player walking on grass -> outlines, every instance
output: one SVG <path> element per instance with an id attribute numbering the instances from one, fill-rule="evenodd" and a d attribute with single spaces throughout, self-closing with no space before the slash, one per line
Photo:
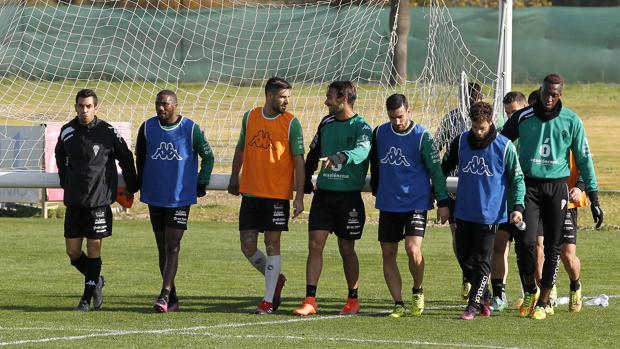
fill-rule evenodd
<path id="1" fill-rule="evenodd" d="M 508 271 L 508 256 L 510 248 L 510 244 L 513 240 L 515 232 L 514 226 L 508 222 L 500 223 L 495 237 L 492 257 L 491 270 L 491 284 L 493 295 L 490 305 L 491 311 L 502 311 L 507 307 L 506 286 L 506 282 Z M 506 94 L 503 99 L 504 110 L 507 118 L 510 118 L 514 112 L 527 106 L 526 98 L 524 94 L 518 91 L 511 91 Z"/>
<path id="2" fill-rule="evenodd" d="M 112 213 L 110 206 L 116 199 L 118 177 L 117 173 L 116 160 L 119 161 L 129 197 L 137 191 L 136 171 L 134 165 L 132 153 L 116 129 L 96 116 L 98 108 L 98 98 L 94 90 L 84 89 L 77 92 L 75 108 L 77 116 L 67 124 L 63 125 L 55 149 L 56 162 L 61 186 L 64 190 L 64 203 L 67 208 L 65 216 L 64 231 L 67 253 L 73 266 L 85 276 L 85 282 L 83 294 L 75 310 L 80 311 L 89 311 L 92 298 L 94 310 L 100 309 L 103 303 L 103 295 L 102 291 L 105 281 L 101 273 L 101 253 L 102 239 L 112 235 Z M 83 238 L 86 238 L 87 255 L 82 250 Z"/>
<path id="3" fill-rule="evenodd" d="M 358 298 L 359 264 L 355 248 L 355 241 L 361 238 L 365 221 L 365 209 L 361 194 L 368 168 L 368 156 L 371 146 L 372 128 L 363 118 L 352 110 L 357 97 L 355 87 L 351 81 L 333 81 L 328 88 L 325 103 L 329 110 L 329 115 L 323 118 L 319 125 L 306 160 L 306 194 L 314 190 L 311 178 L 321 159 L 323 164 L 318 176 L 316 189 L 312 202 L 309 217 L 309 227 L 308 256 L 306 268 L 306 296 L 300 307 L 292 313 L 305 316 L 317 313 L 318 309 L 316 298 L 317 287 L 323 264 L 323 250 L 329 234 L 333 232 L 338 238 L 338 244 L 348 288 L 348 298 L 340 314 L 349 315 L 358 313 L 360 309 Z"/>
<path id="4" fill-rule="evenodd" d="M 562 232 L 561 259 L 568 274 L 570 283 L 569 288 L 570 292 L 569 307 L 569 312 L 580 312 L 582 304 L 582 296 L 580 280 L 580 270 L 581 264 L 580 260 L 576 254 L 577 228 L 577 208 L 587 206 L 587 198 L 585 192 L 585 186 L 583 182 L 579 180 L 580 175 L 574 156 L 571 152 L 570 159 L 570 175 L 567 182 L 569 189 L 569 200 L 567 212 Z"/>
<path id="5" fill-rule="evenodd" d="M 303 197 L 304 193 L 304 149 L 302 128 L 298 119 L 287 111 L 292 86 L 284 79 L 272 77 L 265 84 L 265 103 L 263 107 L 257 107 L 244 114 L 240 136 L 235 150 L 228 192 L 234 195 L 243 194 L 239 215 L 239 225 L 241 250 L 248 260 L 265 278 L 265 290 L 264 297 L 257 307 L 255 314 L 270 314 L 277 310 L 281 301 L 281 292 L 287 280 L 281 272 L 280 240 L 282 231 L 288 231 L 289 212 L 293 186 L 296 191 L 293 207 L 293 218 L 297 217 L 304 209 Z M 267 256 L 257 248 L 258 233 L 264 233 L 264 240 Z"/>
<path id="6" fill-rule="evenodd" d="M 457 191 L 455 209 L 456 228 L 455 237 L 458 260 L 464 274 L 472 283 L 472 289 L 469 295 L 468 304 L 460 319 L 471 320 L 479 313 L 483 316 L 490 316 L 490 309 L 487 303 L 487 286 L 489 279 L 491 256 L 496 232 L 499 223 L 507 222 L 508 217 L 507 212 L 511 211 L 509 219 L 511 223 L 521 222 L 523 208 L 524 186 L 523 177 L 514 145 L 505 137 L 497 133 L 492 120 L 493 108 L 486 102 L 477 102 L 470 109 L 469 116 L 472 122 L 471 130 L 463 133 L 451 143 L 448 155 L 442 164 L 443 172 L 447 173 L 458 166 L 458 175 L 459 183 Z"/>
<path id="7" fill-rule="evenodd" d="M 424 271 L 424 260 L 421 249 L 426 227 L 427 211 L 433 208 L 433 190 L 438 203 L 438 210 L 442 224 L 448 220 L 449 213 L 446 180 L 441 167 L 441 161 L 431 134 L 428 130 L 412 121 L 407 99 L 403 94 L 393 94 L 386 101 L 386 105 L 389 121 L 379 126 L 373 131 L 372 146 L 370 154 L 371 182 L 372 193 L 376 196 L 376 208 L 380 210 L 378 236 L 382 250 L 384 278 L 395 304 L 390 316 L 397 318 L 411 314 L 417 316 L 421 315 L 424 309 L 424 295 L 422 286 Z M 406 308 L 401 295 L 402 281 L 396 260 L 399 242 L 404 239 L 408 257 L 410 273 L 413 279 L 412 296 L 412 304 L 410 310 Z"/>
<path id="8" fill-rule="evenodd" d="M 190 206 L 197 203 L 197 198 L 206 195 L 206 187 L 209 182 L 214 162 L 214 156 L 201 128 L 190 119 L 179 114 L 177 108 L 177 96 L 172 90 L 161 90 L 156 97 L 155 106 L 157 115 L 145 121 L 139 128 L 136 146 L 136 159 L 138 174 L 141 186 L 140 200 L 148 205 L 150 218 L 158 250 L 160 272 L 162 276 L 162 287 L 160 293 L 153 306 L 155 311 L 161 313 L 179 311 L 179 303 L 174 280 L 177 273 L 181 240 L 187 228 Z M 202 159 L 199 173 L 198 168 L 198 155 Z"/>
<path id="9" fill-rule="evenodd" d="M 546 319 L 551 289 L 555 283 L 555 275 L 561 249 L 562 232 L 569 200 L 569 191 L 566 180 L 570 173 L 569 164 L 569 152 L 573 153 L 591 203 L 591 210 L 597 228 L 603 223 L 603 213 L 598 200 L 598 191 L 592 159 L 582 123 L 577 114 L 562 105 L 561 99 L 563 84 L 562 78 L 554 73 L 544 77 L 540 92 L 540 97 L 533 106 L 518 111 L 505 125 L 502 134 L 513 140 L 519 138 L 519 159 L 524 171 L 526 188 L 524 219 L 527 226 L 526 230 L 516 236 L 517 260 L 525 292 L 524 301 L 518 312 L 524 317 L 529 316 L 535 319 Z M 542 272 L 540 296 L 535 277 L 536 258 L 535 251 L 535 241 L 539 217 L 542 217 L 544 233 L 544 263 Z"/>
<path id="10" fill-rule="evenodd" d="M 576 254 L 577 216 L 577 208 L 587 206 L 587 196 L 585 193 L 585 184 L 579 178 L 579 172 L 575 162 L 574 156 L 571 151 L 570 158 L 570 175 L 567 181 L 570 199 L 568 205 L 567 214 L 562 228 L 561 251 L 560 258 L 569 276 L 570 286 L 569 312 L 578 312 L 581 310 L 582 302 L 580 278 L 580 260 Z M 537 279 L 542 273 L 542 269 L 544 262 L 544 237 L 542 233 L 543 229 L 542 223 L 540 223 L 538 232 L 536 245 L 537 249 L 536 273 Z M 555 314 L 553 309 L 556 305 L 557 294 L 556 284 L 551 290 L 549 303 L 545 308 L 547 314 Z M 558 269 L 556 269 L 556 278 Z"/>
<path id="11" fill-rule="evenodd" d="M 458 108 L 452 110 L 444 116 L 438 128 L 436 135 L 438 150 L 440 153 L 444 150 L 444 155 L 447 153 L 450 143 L 463 132 L 468 130 L 469 119 L 467 116 L 467 110 L 463 112 Z M 467 108 L 477 102 L 483 101 L 482 87 L 477 83 L 471 81 L 467 86 L 468 100 Z M 454 215 L 455 196 L 449 193 L 448 207 L 450 211 L 449 224 L 452 236 L 452 245 L 455 256 L 457 257 L 455 237 L 455 231 L 456 227 Z M 471 288 L 471 282 L 467 279 L 465 275 L 462 275 L 461 296 L 466 302 Z M 451 176 L 457 176 L 458 170 L 456 169 L 447 175 Z"/>

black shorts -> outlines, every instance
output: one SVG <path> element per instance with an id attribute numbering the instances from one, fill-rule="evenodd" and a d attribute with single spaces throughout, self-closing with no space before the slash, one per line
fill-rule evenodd
<path id="1" fill-rule="evenodd" d="M 309 231 L 320 230 L 326 230 L 334 233 L 340 238 L 348 240 L 357 240 L 361 238 L 365 221 L 365 209 L 363 200 L 359 191 L 344 192 L 324 190 L 319 189 L 315 193 L 312 200 L 309 217 Z"/>
<path id="2" fill-rule="evenodd" d="M 113 218 L 110 206 L 106 206 L 90 208 L 76 206 L 74 207 L 67 207 L 65 215 L 64 228 L 64 238 L 76 238 L 101 239 L 112 235 L 112 228 Z"/>
<path id="3" fill-rule="evenodd" d="M 424 237 L 427 220 L 427 211 L 394 212 L 380 211 L 378 231 L 378 239 L 380 242 L 397 243 L 408 236 L 417 236 Z"/>
<path id="4" fill-rule="evenodd" d="M 567 212 L 566 218 L 563 227 L 561 244 L 576 244 L 577 226 L 577 208 L 569 208 Z"/>
<path id="5" fill-rule="evenodd" d="M 151 224 L 154 231 L 164 231 L 166 227 L 183 230 L 187 230 L 187 224 L 190 210 L 190 206 L 185 206 L 173 208 L 161 207 L 148 205 Z"/>
<path id="6" fill-rule="evenodd" d="M 258 231 L 262 232 L 267 231 L 288 231 L 288 222 L 290 214 L 290 200 L 243 196 L 239 214 L 239 231 Z"/>
<path id="7" fill-rule="evenodd" d="M 498 226 L 497 230 L 499 231 L 503 231 L 507 232 L 509 237 L 508 240 L 508 241 L 512 242 L 514 238 L 514 233 L 515 233 L 514 229 L 516 229 L 514 225 L 514 224 L 506 222 L 507 223 L 500 223 Z"/>

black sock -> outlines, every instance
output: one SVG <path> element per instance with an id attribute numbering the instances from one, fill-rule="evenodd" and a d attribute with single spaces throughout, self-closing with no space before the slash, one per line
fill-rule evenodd
<path id="1" fill-rule="evenodd" d="M 574 292 L 580 289 L 580 283 L 579 279 L 575 280 L 570 280 L 570 291 L 572 291 Z"/>
<path id="2" fill-rule="evenodd" d="M 404 307 L 404 302 L 402 301 L 398 301 L 394 303 L 396 304 L 394 305 L 400 305 Z"/>
<path id="3" fill-rule="evenodd" d="M 539 298 L 535 306 L 539 306 L 543 308 L 545 308 L 547 305 L 548 304 L 540 299 Z"/>
<path id="4" fill-rule="evenodd" d="M 502 299 L 505 299 L 505 284 L 504 284 L 502 279 L 492 279 L 491 282 L 494 297 L 498 297 Z"/>
<path id="5" fill-rule="evenodd" d="M 479 303 L 474 302 L 470 301 L 468 304 L 468 308 L 469 306 L 473 307 L 478 313 L 481 309 L 481 304 Z"/>
<path id="6" fill-rule="evenodd" d="M 169 299 L 171 304 L 178 303 L 178 298 L 176 292 L 176 287 L 172 287 L 171 291 L 170 292 Z"/>
<path id="7" fill-rule="evenodd" d="M 81 273 L 85 276 L 86 270 L 86 263 L 87 257 L 82 251 L 81 254 L 78 258 L 74 260 L 70 260 L 71 264 Z"/>
<path id="8" fill-rule="evenodd" d="M 158 298 L 159 299 L 164 299 L 166 304 L 170 304 L 170 297 L 166 290 L 162 289 Z"/>
<path id="9" fill-rule="evenodd" d="M 423 288 L 420 288 L 418 289 L 414 287 L 412 287 L 412 294 L 422 294 L 423 292 Z"/>
<path id="10" fill-rule="evenodd" d="M 160 292 L 160 298 L 165 297 L 167 301 L 169 299 L 171 294 L 171 290 L 168 290 L 164 288 L 162 288 Z"/>
<path id="11" fill-rule="evenodd" d="M 315 285 L 307 285 L 306 288 L 306 297 L 316 297 L 317 286 Z"/>
<path id="12" fill-rule="evenodd" d="M 100 257 L 95 258 L 87 258 L 86 261 L 85 283 L 83 295 L 81 300 L 87 301 L 89 304 L 97 284 L 100 275 L 102 262 Z"/>
<path id="13" fill-rule="evenodd" d="M 536 293 L 538 289 L 535 283 L 534 285 L 529 287 L 525 286 L 524 289 L 524 291 L 531 294 L 535 294 Z"/>
<path id="14" fill-rule="evenodd" d="M 348 298 L 358 298 L 358 289 L 356 288 L 354 289 L 348 289 Z"/>

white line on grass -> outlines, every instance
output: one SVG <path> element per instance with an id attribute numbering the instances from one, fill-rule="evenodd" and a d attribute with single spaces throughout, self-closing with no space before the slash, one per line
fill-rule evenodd
<path id="1" fill-rule="evenodd" d="M 73 336 L 53 337 L 37 339 L 31 339 L 8 342 L 0 342 L 0 346 L 5 346 L 58 341 L 68 341 L 99 337 L 119 336 L 139 334 L 155 334 L 170 333 L 187 334 L 226 337 L 235 337 L 226 335 L 218 335 L 207 333 L 202 334 L 188 331 L 195 331 L 219 328 L 237 328 L 249 326 L 280 324 L 293 323 L 305 321 L 313 321 L 343 318 L 347 316 L 334 315 L 329 316 L 323 316 L 305 317 L 292 319 L 242 323 L 229 323 L 204 326 L 197 326 L 185 328 L 174 328 L 154 330 L 113 330 L 91 329 L 72 329 L 60 328 L 28 327 L 21 328 L 17 327 L 0 327 L 1 331 L 12 330 L 28 330 L 69 331 L 67 330 L 98 332 L 85 335 Z M 515 348 L 509 347 L 480 345 L 459 343 L 458 344 L 411 341 L 369 340 L 329 337 L 325 338 L 321 337 L 311 337 L 311 338 L 288 336 L 282 337 L 274 337 L 272 338 L 336 341 L 361 342 L 383 344 L 403 344 L 437 346 L 448 346 L 480 348 Z M 461 306 L 447 306 L 427 307 L 427 309 L 449 309 L 463 307 Z M 382 312 L 378 313 L 361 313 L 356 316 L 370 316 L 383 314 L 387 312 Z M 620 295 L 610 295 L 609 298 L 620 298 Z M 249 337 L 252 335 L 243 335 L 242 337 Z M 586 298 L 595 298 L 593 297 L 583 297 Z"/>
<path id="2" fill-rule="evenodd" d="M 294 340 L 319 341 L 346 342 L 369 344 L 395 344 L 421 346 L 462 347 L 468 348 L 503 349 L 522 349 L 519 347 L 512 347 L 492 345 L 459 343 L 437 342 L 433 342 L 410 340 L 393 340 L 371 339 L 348 338 L 342 337 L 314 337 L 292 336 L 258 335 L 226 335 L 203 332 L 205 333 L 195 332 L 175 332 L 176 334 L 200 336 L 204 336 L 216 338 L 237 338 L 241 339 L 254 338 Z"/>
<path id="3" fill-rule="evenodd" d="M 55 327 L 4 327 L 0 326 L 0 331 L 65 331 L 88 332 L 107 332 L 114 331 L 116 330 L 106 329 L 80 328 Z"/>
<path id="4" fill-rule="evenodd" d="M 42 343 L 56 341 L 70 341 L 98 337 L 121 336 L 139 334 L 154 334 L 173 333 L 187 331 L 195 331 L 208 329 L 225 328 L 235 328 L 251 326 L 292 323 L 306 321 L 313 321 L 333 319 L 343 318 L 346 316 L 335 315 L 330 316 L 321 316 L 297 318 L 293 319 L 255 322 L 243 323 L 228 323 L 205 326 L 198 326 L 183 328 L 173 328 L 153 330 L 112 330 L 101 333 L 92 333 L 84 335 L 71 336 L 53 337 L 37 339 L 30 339 L 7 342 L 0 342 L 0 346 L 20 345 L 34 343 Z M 1 328 L 5 329 L 9 328 Z"/>

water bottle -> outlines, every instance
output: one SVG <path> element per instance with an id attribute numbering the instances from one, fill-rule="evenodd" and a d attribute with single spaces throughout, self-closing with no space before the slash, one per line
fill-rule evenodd
<path id="1" fill-rule="evenodd" d="M 523 231 L 526 229 L 526 225 L 525 221 L 522 220 L 515 224 L 515 225 L 518 230 Z"/>
<path id="2" fill-rule="evenodd" d="M 609 304 L 609 298 L 606 294 L 602 294 L 589 300 L 584 303 L 587 305 L 594 306 L 607 307 Z"/>

